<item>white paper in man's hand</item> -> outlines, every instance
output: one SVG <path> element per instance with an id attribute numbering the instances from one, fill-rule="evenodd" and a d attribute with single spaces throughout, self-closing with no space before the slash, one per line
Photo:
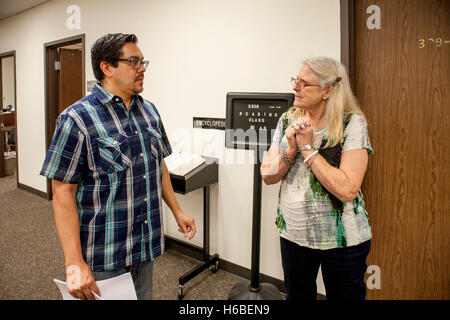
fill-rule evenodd
<path id="1" fill-rule="evenodd" d="M 96 300 L 137 300 L 137 297 L 133 281 L 130 273 L 129 272 L 119 276 L 104 280 L 96 281 L 96 283 L 100 291 L 101 297 L 94 293 Z M 81 300 L 74 297 L 70 294 L 68 290 L 67 283 L 54 278 L 53 282 L 54 281 L 58 287 L 61 293 L 64 300 Z"/>

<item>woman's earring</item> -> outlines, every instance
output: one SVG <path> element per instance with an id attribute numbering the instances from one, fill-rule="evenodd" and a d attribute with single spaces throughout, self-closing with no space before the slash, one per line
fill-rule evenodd
<path id="1" fill-rule="evenodd" d="M 324 102 L 326 99 L 327 101 L 327 97 L 323 97 Z"/>

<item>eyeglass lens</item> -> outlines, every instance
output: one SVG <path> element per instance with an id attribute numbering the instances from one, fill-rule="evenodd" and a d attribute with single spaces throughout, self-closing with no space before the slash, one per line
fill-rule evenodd
<path id="1" fill-rule="evenodd" d="M 147 67 L 149 63 L 149 61 L 141 61 L 132 59 L 131 62 L 133 68 L 138 69 L 142 66 L 143 64 L 144 68 L 148 68 Z"/>
<path id="2" fill-rule="evenodd" d="M 294 87 L 297 83 L 302 89 L 305 87 L 305 83 L 296 78 L 292 77 L 291 78 L 291 82 Z"/>

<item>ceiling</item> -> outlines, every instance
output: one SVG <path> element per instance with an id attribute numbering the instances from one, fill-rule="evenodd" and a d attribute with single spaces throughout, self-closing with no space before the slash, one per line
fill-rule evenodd
<path id="1" fill-rule="evenodd" d="M 0 0 L 0 20 L 11 16 L 27 10 L 49 1 L 51 0 Z"/>

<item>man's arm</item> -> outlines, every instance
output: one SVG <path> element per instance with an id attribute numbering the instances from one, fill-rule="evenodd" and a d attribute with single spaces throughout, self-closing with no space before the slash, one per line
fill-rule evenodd
<path id="1" fill-rule="evenodd" d="M 162 188 L 162 193 L 163 199 L 167 205 L 168 205 L 172 212 L 179 227 L 179 231 L 183 233 L 186 238 L 190 232 L 189 241 L 193 238 L 196 232 L 195 220 L 183 211 L 179 205 L 176 199 L 171 182 L 169 173 L 166 165 L 163 159 Z"/>
<path id="2" fill-rule="evenodd" d="M 65 257 L 66 278 L 71 295 L 77 298 L 95 300 L 91 290 L 100 295 L 100 293 L 90 269 L 85 262 L 82 256 L 81 247 L 79 223 L 78 211 L 76 201 L 76 196 L 77 184 L 69 184 L 52 179 L 53 205 L 56 226 Z M 69 274 L 69 270 L 76 270 L 74 275 Z"/>

